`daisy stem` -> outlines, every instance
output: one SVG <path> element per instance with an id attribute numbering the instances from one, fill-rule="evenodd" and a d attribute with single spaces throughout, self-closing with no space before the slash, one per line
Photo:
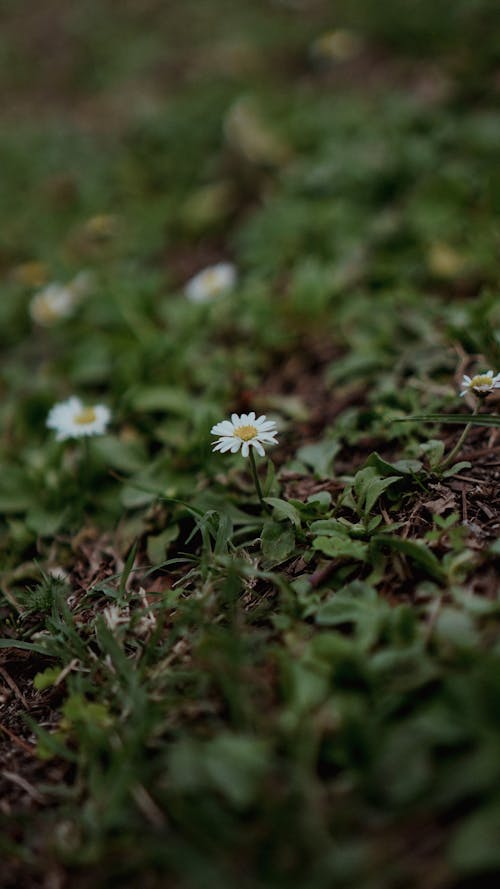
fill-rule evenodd
<path id="1" fill-rule="evenodd" d="M 260 482 L 258 475 L 256 463 L 253 448 L 250 448 L 249 455 L 251 470 L 257 493 L 260 502 L 263 507 L 267 509 L 267 505 L 264 502 L 262 490 Z"/>
<path id="2" fill-rule="evenodd" d="M 463 446 L 463 445 L 472 426 L 472 423 L 468 423 L 463 430 L 456 444 L 445 459 L 439 464 L 438 468 L 441 472 L 448 467 L 459 453 Z M 480 403 L 478 402 L 475 407 L 472 416 L 474 416 L 479 412 Z"/>
<path id="3" fill-rule="evenodd" d="M 87 492 L 90 484 L 90 477 L 91 455 L 90 438 L 87 436 L 83 436 L 82 441 L 81 464 L 81 469 L 80 480 L 86 492 Z"/>

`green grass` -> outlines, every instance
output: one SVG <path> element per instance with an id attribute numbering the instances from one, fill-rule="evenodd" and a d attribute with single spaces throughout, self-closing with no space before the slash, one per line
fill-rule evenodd
<path id="1" fill-rule="evenodd" d="M 4 775 L 0 847 L 6 867 L 0 886 L 35 885 L 63 874 L 69 885 L 191 889 L 277 887 L 383 889 L 494 886 L 500 870 L 499 720 L 498 479 L 494 431 L 473 425 L 457 465 L 441 467 L 462 430 L 438 421 L 471 412 L 457 396 L 462 372 L 500 367 L 498 276 L 499 208 L 496 3 L 343 4 L 334 15 L 328 4 L 214 3 L 54 5 L 51 43 L 41 61 L 36 54 L 44 32 L 34 4 L 26 2 L 22 29 L 14 3 L 0 4 L 5 21 L 0 47 L 8 109 L 0 137 L 1 419 L 0 460 L 1 662 L 26 704 L 7 681 L 0 731 L 7 771 L 28 781 L 28 792 Z M 232 413 L 254 410 L 277 420 L 280 444 L 258 463 L 267 507 L 261 508 L 244 458 L 212 453 L 210 427 Z M 87 442 L 56 442 L 45 424 L 50 407 L 74 394 L 112 409 L 110 432 Z M 68 282 L 85 269 L 93 283 L 72 317 L 47 328 L 34 325 L 28 307 L 42 280 Z M 189 302 L 182 288 L 195 271 L 224 258 L 236 263 L 236 290 L 200 307 Z M 337 26 L 358 29 L 361 55 L 344 63 L 314 59 L 310 42 Z"/>

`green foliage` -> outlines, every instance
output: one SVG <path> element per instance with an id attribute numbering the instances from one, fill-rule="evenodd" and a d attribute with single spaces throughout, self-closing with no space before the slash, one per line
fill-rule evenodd
<path id="1" fill-rule="evenodd" d="M 322 3 L 105 3 L 66 4 L 41 34 L 38 4 L 2 2 L 0 69 L 9 103 L 0 135 L 0 337 L 2 345 L 0 491 L 2 735 L 10 745 L 0 843 L 6 885 L 72 882 L 79 886 L 275 889 L 390 889 L 494 884 L 499 874 L 500 609 L 495 588 L 500 552 L 488 498 L 495 485 L 486 446 L 499 423 L 492 397 L 474 418 L 457 399 L 457 354 L 499 371 L 498 216 L 497 3 L 492 0 L 354 2 Z M 258 466 L 265 503 L 261 509 L 242 455 L 212 454 L 209 429 L 227 413 L 255 409 L 278 420 L 280 447 Z M 73 394 L 112 409 L 110 433 L 86 441 L 57 442 L 44 424 L 50 407 Z M 31 319 L 29 302 L 42 283 L 73 280 L 83 270 L 93 282 L 71 317 L 44 327 Z M 230 258 L 239 272 L 235 290 L 200 306 L 188 301 L 183 286 L 203 266 Z M 359 54 L 350 59 L 316 56 L 310 44 L 335 29 L 350 30 Z M 440 471 L 455 424 L 469 424 L 479 455 Z"/>

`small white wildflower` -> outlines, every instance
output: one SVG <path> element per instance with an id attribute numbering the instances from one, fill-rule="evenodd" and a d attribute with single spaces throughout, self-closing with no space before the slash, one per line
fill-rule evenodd
<path id="1" fill-rule="evenodd" d="M 109 409 L 104 405 L 84 406 L 80 399 L 73 396 L 66 401 L 54 405 L 49 412 L 46 423 L 47 427 L 56 430 L 56 440 L 61 441 L 71 438 L 78 438 L 86 436 L 100 435 L 104 434 L 111 417 Z"/>
<path id="2" fill-rule="evenodd" d="M 42 326 L 48 327 L 71 316 L 74 312 L 76 305 L 73 291 L 70 286 L 66 286 L 58 283 L 51 283 L 36 293 L 32 298 L 29 309 L 32 320 Z"/>
<path id="3" fill-rule="evenodd" d="M 204 303 L 232 289 L 235 285 L 237 276 L 235 266 L 231 263 L 225 262 L 221 262 L 203 270 L 196 275 L 186 284 L 185 291 L 186 296 L 191 302 L 198 303 Z"/>
<path id="4" fill-rule="evenodd" d="M 491 392 L 496 389 L 500 388 L 500 373 L 495 375 L 493 370 L 488 371 L 471 377 L 467 375 L 463 375 L 462 386 L 461 397 L 468 393 L 472 393 L 479 396 L 483 396 Z"/>
<path id="5" fill-rule="evenodd" d="M 211 430 L 211 434 L 219 436 L 213 447 L 213 451 L 237 453 L 241 448 L 242 457 L 248 457 L 252 445 L 261 457 L 265 455 L 264 444 L 269 444 L 273 445 L 278 443 L 275 437 L 277 433 L 274 421 L 266 420 L 265 414 L 256 418 L 255 412 L 247 414 L 238 415 L 233 413 L 230 420 L 224 420 L 213 426 Z"/>

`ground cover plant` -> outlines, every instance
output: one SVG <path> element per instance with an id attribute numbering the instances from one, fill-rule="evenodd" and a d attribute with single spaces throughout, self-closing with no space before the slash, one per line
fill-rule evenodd
<path id="1" fill-rule="evenodd" d="M 2 362 L 0 416 L 0 886 L 210 889 L 221 886 L 383 889 L 496 886 L 500 870 L 500 667 L 498 578 L 500 510 L 498 227 L 499 64 L 497 4 L 486 0 L 399 2 L 182 2 L 13 3 L 3 0 L 1 10 L 0 261 Z"/>

